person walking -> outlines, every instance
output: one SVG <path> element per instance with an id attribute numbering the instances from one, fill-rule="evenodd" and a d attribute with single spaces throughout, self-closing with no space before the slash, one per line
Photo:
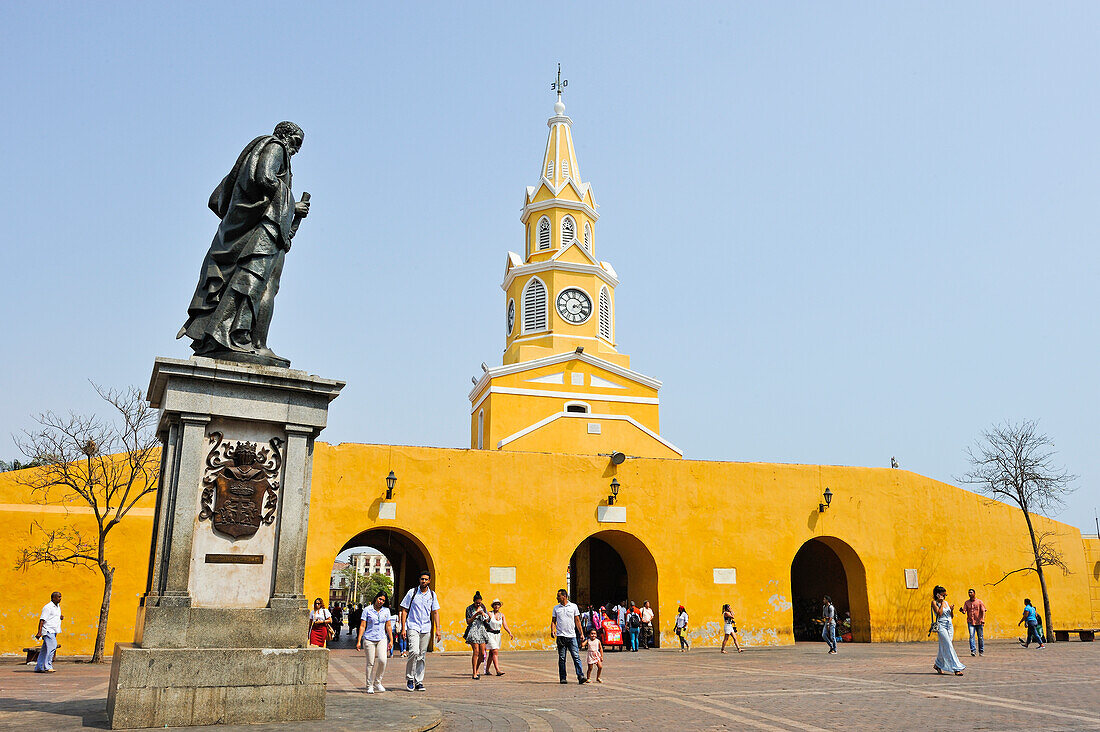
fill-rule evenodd
<path id="1" fill-rule="evenodd" d="M 349 624 L 349 633 L 358 640 L 359 636 L 359 629 L 361 624 L 363 613 L 363 606 L 357 603 L 352 605 L 348 612 Z"/>
<path id="2" fill-rule="evenodd" d="M 734 615 L 729 604 L 724 604 L 722 608 L 723 624 L 724 635 L 722 640 L 721 653 L 726 653 L 725 649 L 728 642 L 731 638 L 738 653 L 743 652 L 738 643 L 736 635 L 737 632 Z"/>
<path id="3" fill-rule="evenodd" d="M 389 599 L 385 591 L 379 591 L 374 599 L 373 603 L 362 611 L 360 626 L 354 630 L 358 631 L 356 649 L 359 650 L 366 643 L 366 693 L 370 694 L 387 691 L 381 682 L 393 644 L 392 617 L 388 607 Z"/>
<path id="4" fill-rule="evenodd" d="M 557 593 L 557 604 L 553 607 L 550 628 L 551 638 L 555 640 L 558 656 L 559 684 L 566 684 L 566 653 L 570 653 L 573 663 L 579 685 L 587 682 L 580 660 L 577 638 L 581 631 L 579 615 L 580 611 L 576 604 L 569 601 L 568 594 L 565 589 L 559 589 Z"/>
<path id="5" fill-rule="evenodd" d="M 400 604 L 399 621 L 402 637 L 407 641 L 408 657 L 406 668 L 406 687 L 408 691 L 424 691 L 425 657 L 434 627 L 436 644 L 441 641 L 441 626 L 439 620 L 440 607 L 435 592 L 430 588 L 431 574 L 425 569 L 418 577 L 418 585 L 407 592 Z"/>
<path id="6" fill-rule="evenodd" d="M 597 670 L 596 679 L 597 683 L 601 683 L 603 653 L 601 644 L 595 629 L 591 629 L 587 638 L 581 646 L 587 651 L 587 664 L 586 679 L 590 680 L 593 667 L 595 666 Z"/>
<path id="7" fill-rule="evenodd" d="M 343 623 L 344 611 L 343 606 L 338 602 L 333 604 L 331 612 L 332 616 L 333 639 L 339 640 Z"/>
<path id="8" fill-rule="evenodd" d="M 55 591 L 51 595 L 51 600 L 43 606 L 38 623 L 35 639 L 42 642 L 35 669 L 35 673 L 54 673 L 53 663 L 57 647 L 56 637 L 60 630 L 63 617 L 60 607 L 62 596 L 60 592 Z"/>
<path id="9" fill-rule="evenodd" d="M 475 591 L 472 604 L 466 608 L 465 615 L 467 626 L 464 636 L 464 640 L 471 648 L 472 679 L 476 680 L 480 678 L 479 670 L 482 662 L 487 658 L 486 646 L 489 640 L 487 626 L 488 612 L 484 605 L 480 591 Z"/>
<path id="10" fill-rule="evenodd" d="M 836 637 L 835 633 L 836 621 L 836 611 L 829 595 L 823 595 L 822 620 L 823 626 L 822 637 L 829 646 L 828 654 L 836 654 Z"/>
<path id="11" fill-rule="evenodd" d="M 681 652 L 685 652 L 691 647 L 686 636 L 688 625 L 688 614 L 684 606 L 680 605 L 678 609 L 678 614 L 675 623 L 675 632 L 679 639 Z"/>
<path id="12" fill-rule="evenodd" d="M 621 635 L 625 637 L 627 633 L 627 625 L 626 620 L 629 609 L 629 600 L 623 600 L 615 607 L 615 617 L 617 625 L 619 626 Z"/>
<path id="13" fill-rule="evenodd" d="M 933 590 L 933 598 L 931 604 L 933 624 L 937 632 L 939 641 L 937 657 L 933 667 L 940 675 L 947 671 L 951 671 L 957 676 L 962 676 L 965 667 L 958 658 L 952 645 L 953 635 L 953 625 L 952 616 L 954 611 L 946 599 L 947 592 L 945 588 L 937 585 Z"/>
<path id="14" fill-rule="evenodd" d="M 647 649 L 656 646 L 653 624 L 654 616 L 654 612 L 648 600 L 645 600 L 640 611 L 642 647 Z"/>
<path id="15" fill-rule="evenodd" d="M 514 636 L 508 626 L 504 615 L 501 611 L 502 603 L 500 599 L 494 599 L 491 605 L 491 610 L 486 621 L 488 634 L 487 655 L 484 673 L 488 676 L 491 665 L 496 669 L 495 673 L 498 677 L 504 674 L 499 667 L 499 652 L 501 644 L 501 631 L 507 632 L 510 638 L 514 640 Z"/>
<path id="16" fill-rule="evenodd" d="M 632 603 L 630 609 L 627 615 L 627 630 L 629 637 L 630 651 L 637 652 L 639 648 L 639 637 L 641 629 L 641 619 L 639 609 Z"/>
<path id="17" fill-rule="evenodd" d="M 984 602 L 976 598 L 976 592 L 972 587 L 968 592 L 968 600 L 963 603 L 962 611 L 966 614 L 969 637 L 970 653 L 972 657 L 976 655 L 984 656 L 984 624 L 986 609 Z"/>
<path id="18" fill-rule="evenodd" d="M 317 597 L 314 602 L 313 609 L 310 615 L 310 621 L 309 644 L 313 646 L 327 647 L 331 625 L 332 616 L 329 610 L 325 608 L 323 598 Z"/>
<path id="19" fill-rule="evenodd" d="M 1028 648 L 1033 639 L 1039 643 L 1038 648 L 1041 649 L 1045 648 L 1045 644 L 1038 631 L 1038 616 L 1036 608 L 1032 604 L 1029 598 L 1025 598 L 1023 613 L 1018 625 L 1027 623 L 1027 638 L 1026 642 L 1022 639 L 1018 639 L 1023 647 Z"/>

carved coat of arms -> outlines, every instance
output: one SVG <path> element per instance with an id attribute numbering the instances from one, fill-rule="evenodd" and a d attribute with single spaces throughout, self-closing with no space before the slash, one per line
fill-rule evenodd
<path id="1" fill-rule="evenodd" d="M 209 435 L 213 445 L 207 457 L 199 520 L 211 519 L 213 527 L 216 531 L 234 538 L 245 538 L 255 535 L 261 524 L 270 525 L 275 521 L 279 485 L 278 478 L 282 461 L 280 450 L 282 440 L 273 437 L 265 447 L 246 441 L 223 441 L 223 433 L 213 432 Z"/>

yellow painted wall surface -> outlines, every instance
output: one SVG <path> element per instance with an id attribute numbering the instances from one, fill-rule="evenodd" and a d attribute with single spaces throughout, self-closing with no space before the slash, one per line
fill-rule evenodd
<path id="1" fill-rule="evenodd" d="M 1024 595 L 1040 601 L 1034 573 L 1017 573 L 995 586 L 1005 573 L 1030 563 L 1025 523 L 1017 510 L 905 470 L 636 458 L 613 470 L 606 458 L 595 456 L 349 444 L 331 446 L 318 443 L 315 451 L 305 594 L 326 597 L 332 561 L 348 540 L 364 530 L 386 526 L 414 537 L 430 554 L 444 622 L 444 650 L 461 648 L 462 613 L 474 590 L 502 599 L 517 640 L 510 647 L 545 647 L 554 590 L 563 585 L 571 554 L 586 537 L 601 534 L 626 559 L 634 601 L 650 600 L 658 608 L 660 629 L 669 639 L 677 603 L 683 602 L 691 613 L 695 641 L 717 643 L 721 603 L 732 603 L 745 643 L 791 643 L 791 560 L 809 538 L 826 538 L 849 563 L 849 583 L 862 565 L 871 640 L 925 640 L 931 586 L 943 583 L 957 604 L 973 586 L 989 606 L 987 633 L 990 637 L 1014 637 Z M 8 539 L 0 555 L 0 651 L 19 652 L 35 629 L 36 615 L 54 588 L 64 592 L 63 654 L 90 654 L 101 583 L 89 570 L 38 567 L 22 573 L 11 569 L 33 519 L 50 526 L 69 519 L 62 513 L 43 513 L 30 505 L 10 473 L 0 475 L 0 528 Z M 152 502 L 149 498 L 112 538 L 111 556 L 119 567 L 108 642 L 131 640 L 137 598 L 146 575 Z M 1049 573 L 1055 626 L 1086 626 L 1093 622 L 1092 590 L 1098 583 L 1078 529 L 1040 518 L 1036 528 L 1055 530 L 1072 574 Z M 626 524 L 598 524 L 596 516 L 613 476 L 623 485 L 617 502 L 627 510 Z M 386 473 L 398 475 L 396 521 L 377 519 Z M 516 567 L 516 584 L 490 585 L 489 567 Z M 713 569 L 736 567 L 737 585 L 715 585 Z M 918 570 L 920 589 L 906 590 L 903 570 Z M 817 507 L 826 486 L 835 494 L 831 508 L 821 514 Z"/>

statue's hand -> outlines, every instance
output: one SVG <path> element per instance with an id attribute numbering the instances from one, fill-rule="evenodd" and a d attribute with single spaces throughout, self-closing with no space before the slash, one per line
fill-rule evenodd
<path id="1" fill-rule="evenodd" d="M 304 218 L 308 216 L 310 205 L 308 199 L 303 201 L 300 201 L 295 204 L 294 211 L 295 216 L 299 218 Z"/>

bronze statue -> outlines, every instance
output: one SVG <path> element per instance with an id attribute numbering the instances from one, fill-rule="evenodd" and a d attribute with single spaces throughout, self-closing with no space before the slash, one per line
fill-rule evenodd
<path id="1" fill-rule="evenodd" d="M 222 220 L 203 263 L 198 285 L 188 310 L 188 319 L 176 337 L 190 336 L 195 354 L 216 359 L 288 367 L 291 362 L 268 349 L 267 339 L 284 260 L 301 221 L 309 213 L 309 193 L 303 193 L 301 201 L 295 202 L 291 188 L 291 158 L 301 147 L 305 134 L 297 124 L 284 121 L 275 127 L 273 134 L 257 137 L 242 151 L 232 169 L 212 193 L 208 207 Z"/>

